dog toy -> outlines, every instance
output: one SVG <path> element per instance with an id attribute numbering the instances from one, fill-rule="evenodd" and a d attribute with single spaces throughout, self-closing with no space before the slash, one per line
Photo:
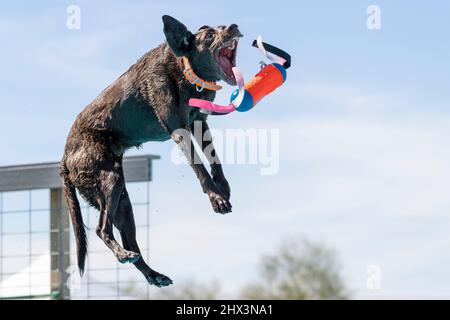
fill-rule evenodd
<path id="1" fill-rule="evenodd" d="M 291 58 L 289 54 L 278 48 L 263 42 L 261 36 L 251 44 L 260 50 L 262 54 L 273 63 L 267 64 L 261 61 L 261 69 L 254 77 L 254 78 L 245 84 L 244 78 L 239 68 L 234 67 L 233 71 L 238 87 L 231 95 L 229 105 L 225 106 L 216 104 L 206 100 L 192 98 L 189 101 L 189 106 L 201 108 L 201 112 L 214 115 L 222 115 L 230 113 L 234 111 L 245 112 L 251 110 L 261 99 L 275 90 L 285 82 L 287 73 L 286 70 L 291 66 Z"/>

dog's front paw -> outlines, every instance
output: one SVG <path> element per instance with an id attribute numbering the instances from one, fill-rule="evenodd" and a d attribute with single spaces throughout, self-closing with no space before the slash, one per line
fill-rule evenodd
<path id="1" fill-rule="evenodd" d="M 224 214 L 228 213 L 232 211 L 232 206 L 230 202 L 223 196 L 216 192 L 215 192 L 210 191 L 208 194 L 210 200 L 213 208 L 215 212 L 219 213 Z"/>
<path id="2" fill-rule="evenodd" d="M 222 176 L 217 176 L 219 177 L 214 176 L 213 179 L 213 181 L 219 190 L 220 190 L 227 200 L 231 199 L 230 198 L 230 187 L 228 181 Z"/>

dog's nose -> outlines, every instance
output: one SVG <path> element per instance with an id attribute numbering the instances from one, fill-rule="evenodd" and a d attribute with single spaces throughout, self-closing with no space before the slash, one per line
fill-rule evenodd
<path id="1" fill-rule="evenodd" d="M 238 25 L 236 24 L 231 24 L 228 28 L 229 31 L 237 31 L 238 29 Z"/>

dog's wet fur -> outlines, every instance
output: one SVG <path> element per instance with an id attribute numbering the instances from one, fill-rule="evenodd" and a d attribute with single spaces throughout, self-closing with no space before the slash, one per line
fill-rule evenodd
<path id="1" fill-rule="evenodd" d="M 61 174 L 65 196 L 67 201 L 76 239 L 78 266 L 83 275 L 87 250 L 87 240 L 79 203 L 76 194 L 76 189 L 86 201 L 100 212 L 96 233 L 112 251 L 119 261 L 133 263 L 143 274 L 149 283 L 161 287 L 172 284 L 172 279 L 150 268 L 142 258 L 136 239 L 136 231 L 132 207 L 126 188 L 122 162 L 124 153 L 127 149 L 139 146 L 148 141 L 164 141 L 172 139 L 180 146 L 199 180 L 204 193 L 208 195 L 214 211 L 224 214 L 231 212 L 230 189 L 217 156 L 209 139 L 198 141 L 202 148 L 211 165 L 211 174 L 206 170 L 205 166 L 194 159 L 199 159 L 191 139 L 183 139 L 178 129 L 193 130 L 194 121 L 201 121 L 203 134 L 210 138 L 206 115 L 188 106 L 188 99 L 196 98 L 214 101 L 215 91 L 204 90 L 200 92 L 183 76 L 182 57 L 188 58 L 195 73 L 204 80 L 211 81 L 222 80 L 230 84 L 236 84 L 229 65 L 217 62 L 220 54 L 232 59 L 231 49 L 235 48 L 238 38 L 242 36 L 237 25 L 211 27 L 203 26 L 194 35 L 179 21 L 169 16 L 163 16 L 164 33 L 167 41 L 147 53 L 107 88 L 79 114 L 68 136 L 61 165 Z M 122 246 L 114 239 L 113 226 L 120 231 Z"/>

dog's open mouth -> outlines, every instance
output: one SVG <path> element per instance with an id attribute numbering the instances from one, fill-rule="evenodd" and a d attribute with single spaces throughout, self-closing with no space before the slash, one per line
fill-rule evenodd
<path id="1" fill-rule="evenodd" d="M 225 78 L 224 80 L 228 83 L 232 85 L 236 85 L 236 80 L 232 70 L 232 68 L 236 66 L 236 57 L 238 42 L 238 38 L 234 38 L 229 44 L 219 49 L 216 59 L 219 66 L 220 66 L 221 70 L 224 74 Z"/>

